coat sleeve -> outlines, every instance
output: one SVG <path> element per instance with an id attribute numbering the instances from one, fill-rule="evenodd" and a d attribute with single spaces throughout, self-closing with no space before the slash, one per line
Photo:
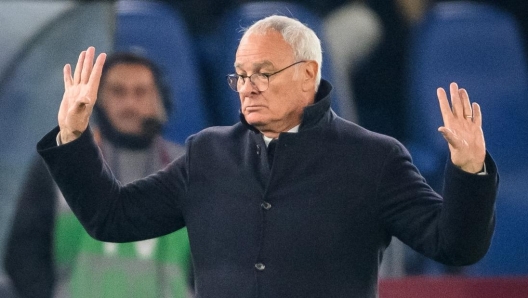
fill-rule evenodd
<path id="1" fill-rule="evenodd" d="M 114 176 L 103 158 L 89 128 L 76 140 L 65 145 L 57 146 L 55 140 L 59 130 L 57 126 L 37 144 L 37 150 L 44 160 L 68 204 L 88 233 L 97 240 L 109 242 L 125 242 L 136 241 L 158 237 L 175 231 L 185 226 L 180 203 L 186 191 L 186 182 L 185 155 L 175 160 L 164 169 L 152 175 L 125 185 L 120 183 Z"/>
<path id="2" fill-rule="evenodd" d="M 20 297 L 52 297 L 52 293 L 55 279 L 53 256 L 53 234 L 55 211 L 55 203 L 56 193 L 53 181 L 41 159 L 37 156 L 32 162 L 18 198 L 13 222 L 6 246 L 5 258 L 4 262 L 6 271 L 11 279 Z"/>
<path id="3" fill-rule="evenodd" d="M 387 156 L 379 178 L 378 199 L 379 215 L 386 230 L 420 253 L 437 261 L 449 265 L 463 266 L 475 263 L 485 255 L 490 245 L 495 225 L 495 202 L 498 185 L 498 173 L 494 162 L 488 152 L 485 161 L 488 174 L 482 176 L 465 172 L 453 165 L 450 160 L 446 163 L 443 197 L 436 193 L 431 189 L 414 165 L 408 152 L 401 144 L 397 144 Z"/>

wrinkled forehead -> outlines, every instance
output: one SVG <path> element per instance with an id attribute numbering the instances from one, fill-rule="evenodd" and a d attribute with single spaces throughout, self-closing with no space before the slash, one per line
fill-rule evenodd
<path id="1" fill-rule="evenodd" d="M 289 63 L 293 61 L 294 55 L 293 50 L 289 44 L 287 43 L 279 32 L 273 30 L 269 30 L 265 33 L 253 33 L 244 35 L 240 42 L 239 46 L 236 53 L 234 66 L 237 68 L 259 66 L 259 67 L 279 65 L 285 62 Z"/>

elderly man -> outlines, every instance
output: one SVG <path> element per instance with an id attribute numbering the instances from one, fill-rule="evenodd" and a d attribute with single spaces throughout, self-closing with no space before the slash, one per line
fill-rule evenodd
<path id="1" fill-rule="evenodd" d="M 295 20 L 281 16 L 271 16 L 255 23 L 244 33 L 238 48 L 234 65 L 236 73 L 228 76 L 228 84 L 240 95 L 241 121 L 233 126 L 208 128 L 188 139 L 185 154 L 156 174 L 127 185 L 119 184 L 112 176 L 99 153 L 88 124 L 106 54 L 100 54 L 95 62 L 93 47 L 81 53 L 72 78 L 69 64 L 64 69 L 65 93 L 59 112 L 59 125 L 39 142 L 38 148 L 71 207 L 91 236 L 104 241 L 134 241 L 156 237 L 187 227 L 190 240 L 194 267 L 196 295 L 200 297 L 377 297 L 378 267 L 384 251 L 393 235 L 424 255 L 447 264 L 464 265 L 474 263 L 484 256 L 489 246 L 494 227 L 494 203 L 498 180 L 495 164 L 485 149 L 479 105 L 470 103 L 466 91 L 451 83 L 451 108 L 444 90 L 437 90 L 444 126 L 439 129 L 448 142 L 452 159 L 446 164 L 445 193 L 443 198 L 431 190 L 412 163 L 407 150 L 394 139 L 368 131 L 335 115 L 330 109 L 331 84 L 320 79 L 321 57 L 320 41 L 312 30 Z"/>

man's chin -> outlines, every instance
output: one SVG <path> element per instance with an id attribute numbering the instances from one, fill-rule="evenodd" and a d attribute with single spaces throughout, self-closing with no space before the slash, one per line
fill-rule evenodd
<path id="1" fill-rule="evenodd" d="M 259 127 L 263 126 L 267 123 L 260 117 L 247 117 L 247 115 L 245 119 L 247 123 L 253 126 L 258 128 Z"/>

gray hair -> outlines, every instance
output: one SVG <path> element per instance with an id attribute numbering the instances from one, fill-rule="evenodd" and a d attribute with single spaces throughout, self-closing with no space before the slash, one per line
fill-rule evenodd
<path id="1" fill-rule="evenodd" d="M 247 35 L 258 33 L 259 34 L 264 34 L 270 30 L 274 30 L 280 33 L 286 42 L 292 47 L 296 61 L 305 60 L 315 60 L 318 64 L 318 71 L 315 84 L 315 91 L 317 91 L 321 78 L 322 56 L 321 42 L 314 31 L 296 19 L 290 18 L 285 16 L 273 15 L 256 22 L 248 28 L 243 29 L 244 34 L 242 38 L 243 38 Z"/>

